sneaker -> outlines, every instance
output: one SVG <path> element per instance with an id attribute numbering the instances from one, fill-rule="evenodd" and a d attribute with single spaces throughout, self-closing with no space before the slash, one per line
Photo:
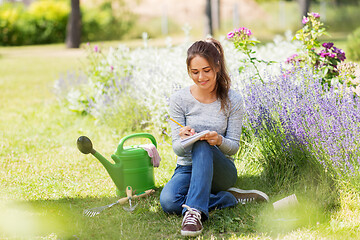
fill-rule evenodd
<path id="1" fill-rule="evenodd" d="M 269 201 L 269 197 L 264 193 L 258 190 L 244 190 L 232 187 L 233 188 L 229 188 L 227 191 L 233 194 L 238 201 L 239 202 L 243 204 L 244 204 L 255 201 L 256 202 L 260 202 L 264 201 L 268 202 Z"/>
<path id="2" fill-rule="evenodd" d="M 187 208 L 187 210 L 184 216 L 182 223 L 181 235 L 186 236 L 196 236 L 200 234 L 201 234 L 203 227 L 202 228 L 201 217 L 201 212 L 197 210 L 186 205 L 183 205 L 181 206 Z"/>

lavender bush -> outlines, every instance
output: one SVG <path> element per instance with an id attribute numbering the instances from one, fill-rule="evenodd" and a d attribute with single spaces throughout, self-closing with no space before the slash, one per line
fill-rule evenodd
<path id="1" fill-rule="evenodd" d="M 247 114 L 245 126 L 261 139 L 261 144 L 264 154 L 263 166 L 272 179 L 278 174 L 292 174 L 296 170 L 307 164 L 315 167 L 314 159 L 321 164 L 325 170 L 333 174 L 335 178 L 343 176 L 358 176 L 360 161 L 359 141 L 360 137 L 360 100 L 349 93 L 337 91 L 333 88 L 325 92 L 322 87 L 320 78 L 313 75 L 310 68 L 295 68 L 290 74 L 286 71 L 278 76 L 268 76 L 266 83 L 250 84 L 244 90 L 247 109 Z M 280 171 L 285 168 L 291 168 L 290 171 Z"/>

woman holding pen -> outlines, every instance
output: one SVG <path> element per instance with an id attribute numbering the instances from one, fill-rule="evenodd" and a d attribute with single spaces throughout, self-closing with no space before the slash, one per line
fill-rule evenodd
<path id="1" fill-rule="evenodd" d="M 202 232 L 202 221 L 208 219 L 210 210 L 234 206 L 240 202 L 243 203 L 253 201 L 268 201 L 268 196 L 263 192 L 256 190 L 242 190 L 233 187 L 237 179 L 237 170 L 231 157 L 238 151 L 244 112 L 244 103 L 240 94 L 234 90 L 230 89 L 231 80 L 226 70 L 223 49 L 219 41 L 212 38 L 204 41 L 197 41 L 188 49 L 186 62 L 189 75 L 195 83 L 178 91 L 171 97 L 169 110 L 171 119 L 172 139 L 173 150 L 177 156 L 177 166 L 171 179 L 165 186 L 160 195 L 160 202 L 164 211 L 168 213 L 183 214 L 181 234 L 185 236 L 196 236 Z M 205 130 L 210 131 L 188 148 L 184 148 L 181 144 L 181 140 Z"/>

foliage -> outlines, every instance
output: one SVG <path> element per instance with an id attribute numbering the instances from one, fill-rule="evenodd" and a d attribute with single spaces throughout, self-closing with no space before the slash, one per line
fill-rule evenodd
<path id="1" fill-rule="evenodd" d="M 357 87 L 351 84 L 354 82 L 346 80 L 348 76 L 341 78 L 339 69 L 340 63 L 346 59 L 345 52 L 341 49 L 335 47 L 333 43 L 330 42 L 321 44 L 321 49 L 319 52 L 320 42 L 318 38 L 325 34 L 327 34 L 325 29 L 320 21 L 320 14 L 312 12 L 314 13 L 308 13 L 307 17 L 304 16 L 302 22 L 304 25 L 303 29 L 298 30 L 294 38 L 294 39 L 302 41 L 302 51 L 298 54 L 294 54 L 287 59 L 286 63 L 299 64 L 300 68 L 306 65 L 310 66 L 320 75 L 322 80 L 321 82 L 324 88 L 328 89 L 332 86 L 338 87 L 346 83 L 347 87 Z"/>
<path id="2" fill-rule="evenodd" d="M 128 10 L 126 6 L 124 1 L 119 0 L 117 1 L 105 1 L 98 6 L 94 7 L 82 7 L 82 18 L 83 24 L 82 33 L 82 41 L 86 42 L 88 41 L 111 40 L 115 40 L 122 39 L 130 30 L 134 25 L 136 20 L 136 16 Z M 112 7 L 112 4 L 117 6 L 114 10 Z"/>
<path id="3" fill-rule="evenodd" d="M 20 20 L 21 15 L 24 13 L 24 8 L 20 5 L 15 5 L 13 8 L 12 5 L 6 3 L 1 6 L 0 7 L 0 34 L 1 44 L 3 45 L 7 45 L 12 42 L 20 42 L 24 41 L 21 36 L 20 34 L 17 34 L 18 30 L 20 27 L 22 22 Z"/>
<path id="4" fill-rule="evenodd" d="M 360 9 L 360 5 L 358 0 L 356 0 L 358 4 L 354 4 L 349 1 L 343 0 L 336 2 L 340 3 L 337 5 L 330 3 L 326 11 L 326 20 L 325 22 L 328 28 L 335 32 L 351 32 L 358 28 L 358 22 L 360 22 L 360 16 L 358 13 Z"/>
<path id="5" fill-rule="evenodd" d="M 272 62 L 265 62 L 267 61 L 257 59 L 254 55 L 257 52 L 252 48 L 257 44 L 261 42 L 249 38 L 252 34 L 251 30 L 247 28 L 243 27 L 240 28 L 230 32 L 227 34 L 227 38 L 232 41 L 233 41 L 234 47 L 239 51 L 243 53 L 247 56 L 247 60 L 253 65 L 256 71 L 256 75 L 263 83 L 263 80 L 257 67 L 256 63 L 262 63 L 269 64 Z M 244 68 L 240 66 L 239 70 L 240 72 L 244 70 Z"/>
<path id="6" fill-rule="evenodd" d="M 67 23 L 69 11 L 70 11 L 69 7 L 66 2 L 62 1 L 54 1 L 45 0 L 32 3 L 29 8 L 28 11 L 30 18 L 26 23 L 29 27 L 34 29 L 32 33 L 29 37 L 31 37 L 33 44 L 53 43 L 65 41 L 66 31 L 65 31 Z"/>
<path id="7" fill-rule="evenodd" d="M 347 43 L 347 51 L 349 58 L 355 61 L 360 61 L 360 27 L 348 36 Z"/>
<path id="8" fill-rule="evenodd" d="M 64 42 L 66 32 L 65 32 L 69 11 L 69 7 L 67 3 L 63 1 L 44 0 L 35 2 L 26 10 L 21 4 L 11 5 L 13 4 L 5 4 L 0 7 L 0 24 L 1 28 L 0 33 L 0 45 L 19 45 L 36 44 L 58 42 Z"/>
<path id="9" fill-rule="evenodd" d="M 66 37 L 67 22 L 70 11 L 69 1 L 42 0 L 33 2 L 27 9 L 21 4 L 4 4 L 0 6 L 0 45 L 25 45 L 64 42 Z M 135 16 L 128 11 L 122 1 L 116 1 L 118 4 L 118 9 L 112 9 L 111 2 L 105 2 L 99 7 L 90 9 L 81 6 L 82 16 L 82 41 L 109 40 L 120 39 L 128 32 L 135 22 Z"/>

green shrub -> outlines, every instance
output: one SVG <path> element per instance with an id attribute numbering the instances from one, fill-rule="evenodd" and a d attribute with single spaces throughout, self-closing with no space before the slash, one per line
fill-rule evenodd
<path id="1" fill-rule="evenodd" d="M 66 32 L 67 22 L 71 9 L 68 1 L 40 0 L 32 3 L 27 10 L 22 3 L 17 4 L 9 3 L 0 5 L 0 45 L 21 45 L 40 44 L 64 42 L 66 37 Z M 128 32 L 135 22 L 135 16 L 129 12 L 122 2 L 118 1 L 118 7 L 116 10 L 112 9 L 111 2 L 106 2 L 98 7 L 89 9 L 81 5 L 82 17 L 82 41 L 116 40 L 120 39 Z"/>
<path id="2" fill-rule="evenodd" d="M 325 23 L 332 31 L 337 32 L 335 31 L 342 32 L 349 32 L 353 31 L 359 26 L 358 24 L 360 21 L 360 13 L 359 15 L 360 6 L 358 5 L 352 5 L 334 6 L 330 4 L 329 3 L 327 10 L 326 19 Z"/>
<path id="3" fill-rule="evenodd" d="M 135 22 L 135 15 L 129 12 L 123 4 L 116 10 L 112 9 L 111 2 L 104 2 L 100 7 L 96 8 L 83 8 L 82 13 L 83 28 L 82 29 L 82 41 L 86 42 L 87 41 L 112 40 L 118 40 L 124 37 L 125 34 L 127 34 Z"/>
<path id="4" fill-rule="evenodd" d="M 63 42 L 65 39 L 67 19 L 70 11 L 68 3 L 64 1 L 43 0 L 35 2 L 27 9 L 24 8 L 23 4 L 5 4 L 0 7 L 0 45 L 19 45 L 38 44 L 59 42 Z"/>
<path id="5" fill-rule="evenodd" d="M 25 11 L 23 5 L 17 4 L 13 5 L 8 3 L 0 6 L 0 44 L 3 45 L 12 45 L 12 43 L 18 44 L 22 42 L 22 39 L 24 35 L 20 34 L 19 30 L 21 25 L 21 19 L 23 15 L 24 17 Z"/>
<path id="6" fill-rule="evenodd" d="M 360 61 L 360 28 L 357 28 L 353 33 L 348 36 L 347 45 L 347 53 L 349 58 L 355 61 Z"/>
<path id="7" fill-rule="evenodd" d="M 43 0 L 42 1 L 38 1 L 31 4 L 28 10 L 28 14 L 32 17 L 27 25 L 31 27 L 33 32 L 32 39 L 32 43 L 37 44 L 49 43 L 64 42 L 66 35 L 66 28 L 68 17 L 70 12 L 70 8 L 67 2 L 63 1 Z"/>

